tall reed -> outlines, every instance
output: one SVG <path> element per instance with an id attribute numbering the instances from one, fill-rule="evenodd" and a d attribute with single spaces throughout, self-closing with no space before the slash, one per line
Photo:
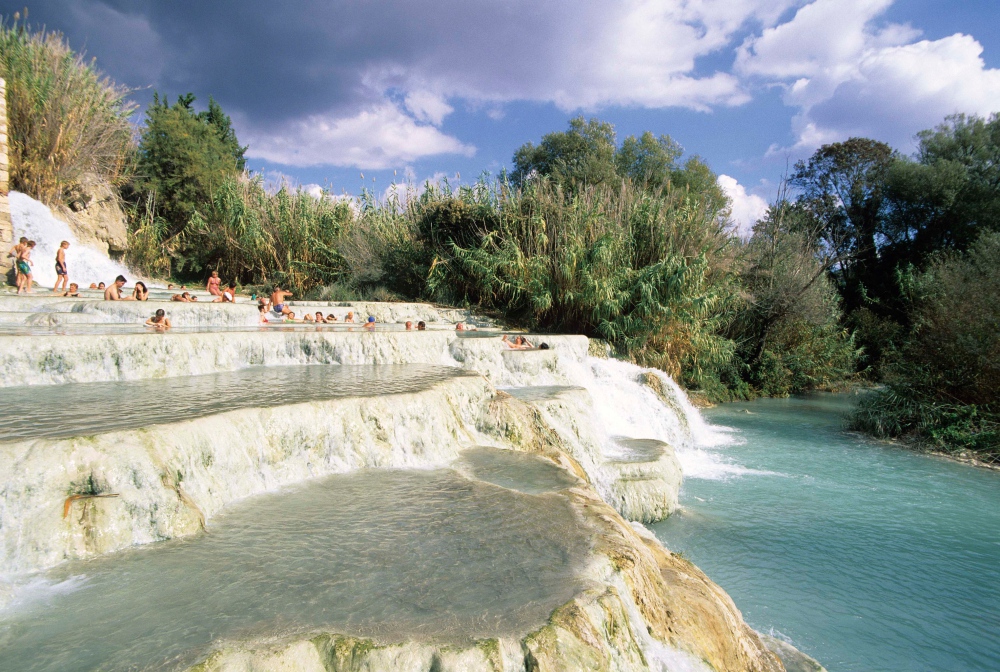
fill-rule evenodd
<path id="1" fill-rule="evenodd" d="M 133 133 L 129 120 L 136 106 L 125 99 L 128 91 L 101 74 L 94 66 L 72 51 L 61 34 L 42 30 L 33 32 L 27 22 L 0 23 L 0 75 L 6 79 L 8 122 L 12 187 L 49 203 L 64 200 L 87 173 L 93 173 L 113 185 L 120 183 L 132 158 Z"/>

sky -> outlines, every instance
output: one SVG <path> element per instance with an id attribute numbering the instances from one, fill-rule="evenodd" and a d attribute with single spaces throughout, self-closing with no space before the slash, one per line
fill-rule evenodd
<path id="1" fill-rule="evenodd" d="M 613 122 L 620 138 L 646 131 L 668 135 L 709 164 L 732 199 L 733 220 L 745 228 L 764 211 L 784 173 L 823 144 L 860 136 L 878 139 L 909 155 L 915 148 L 914 135 L 956 113 L 989 115 L 1000 110 L 1000 3 L 995 0 L 587 0 L 381 0 L 268 0 L 0 0 L 0 15 L 9 18 L 27 2 L 29 23 L 60 32 L 112 79 L 129 87 L 141 111 L 156 92 L 171 98 L 192 91 L 202 106 L 213 96 L 231 116 L 252 168 L 270 181 L 355 195 L 364 187 L 382 194 L 394 182 L 448 179 L 451 184 L 470 183 L 483 173 L 498 174 L 521 144 L 567 128 L 569 119 L 581 115 Z"/>

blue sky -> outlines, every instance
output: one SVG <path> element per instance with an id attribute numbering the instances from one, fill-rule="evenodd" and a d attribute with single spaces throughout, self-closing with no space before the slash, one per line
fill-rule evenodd
<path id="1" fill-rule="evenodd" d="M 615 123 L 620 138 L 648 130 L 669 135 L 710 164 L 733 199 L 734 218 L 745 226 L 765 206 L 786 166 L 808 156 L 821 144 L 866 134 L 910 153 L 914 134 L 957 112 L 985 115 L 1000 110 L 1000 4 L 994 0 L 626 0 L 474 1 L 466 0 L 356 2 L 233 0 L 49 0 L 28 5 L 30 22 L 64 32 L 74 49 L 84 49 L 110 77 L 135 89 L 134 98 L 144 106 L 155 89 L 172 97 L 191 90 L 204 102 L 213 95 L 232 116 L 254 170 L 315 189 L 318 184 L 336 193 L 357 193 L 363 185 L 381 192 L 394 180 L 450 179 L 467 183 L 484 171 L 499 172 L 519 145 L 564 128 L 574 115 L 595 116 Z M 9 16 L 24 4 L 0 2 L 0 13 Z"/>

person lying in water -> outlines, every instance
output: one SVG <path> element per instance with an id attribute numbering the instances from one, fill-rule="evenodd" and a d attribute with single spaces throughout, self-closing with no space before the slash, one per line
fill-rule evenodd
<path id="1" fill-rule="evenodd" d="M 326 322 L 329 323 L 334 323 L 338 321 L 338 319 L 336 315 L 331 313 L 326 316 Z"/>
<path id="2" fill-rule="evenodd" d="M 215 298 L 212 302 L 235 303 L 236 286 L 234 282 L 230 282 L 225 290 Z"/>
<path id="3" fill-rule="evenodd" d="M 522 336 L 518 336 L 513 339 L 513 341 L 509 339 L 508 335 L 505 334 L 500 341 L 510 349 L 522 350 L 534 348 L 532 345 L 527 339 Z"/>
<path id="4" fill-rule="evenodd" d="M 313 317 L 310 313 L 306 313 L 303 317 L 303 322 L 313 322 Z"/>
<path id="5" fill-rule="evenodd" d="M 171 301 L 178 302 L 190 302 L 192 299 L 191 295 L 187 292 L 183 292 L 182 294 L 175 294 L 171 296 Z"/>
<path id="6" fill-rule="evenodd" d="M 145 325 L 156 328 L 158 330 L 165 330 L 171 328 L 171 324 L 169 319 L 166 315 L 164 309 L 161 308 L 156 310 L 155 314 L 145 321 Z"/>

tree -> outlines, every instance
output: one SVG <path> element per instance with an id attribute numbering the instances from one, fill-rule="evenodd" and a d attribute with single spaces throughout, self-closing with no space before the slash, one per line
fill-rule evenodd
<path id="1" fill-rule="evenodd" d="M 518 149 L 513 156 L 514 168 L 512 178 L 516 184 L 522 185 L 533 175 L 551 176 L 560 183 L 571 187 L 586 185 L 593 186 L 614 181 L 618 178 L 615 165 L 616 135 L 612 124 L 595 119 L 585 120 L 581 116 L 571 120 L 569 130 L 565 132 L 553 132 L 543 136 L 541 143 L 536 146 L 529 142 Z"/>
<path id="2" fill-rule="evenodd" d="M 163 221 L 161 242 L 180 236 L 197 210 L 209 201 L 213 189 L 225 180 L 241 173 L 245 166 L 244 152 L 246 148 L 239 145 L 229 118 L 215 101 L 210 99 L 207 111 L 197 112 L 193 109 L 194 95 L 190 93 L 179 97 L 175 105 L 168 105 L 167 100 L 154 93 L 154 99 L 147 110 L 146 124 L 141 133 L 133 198 L 138 203 L 150 203 L 156 220 Z M 179 246 L 174 246 L 174 272 L 199 271 L 208 260 L 196 250 L 186 256 Z"/>
<path id="3" fill-rule="evenodd" d="M 815 219 L 819 226 L 820 239 L 837 261 L 836 278 L 843 296 L 851 307 L 863 305 L 867 281 L 877 276 L 878 247 L 883 235 L 887 207 L 886 180 L 890 168 L 897 157 L 891 147 L 884 143 L 865 138 L 851 138 L 847 141 L 821 146 L 807 162 L 798 162 L 789 183 L 802 191 L 799 202 Z"/>

